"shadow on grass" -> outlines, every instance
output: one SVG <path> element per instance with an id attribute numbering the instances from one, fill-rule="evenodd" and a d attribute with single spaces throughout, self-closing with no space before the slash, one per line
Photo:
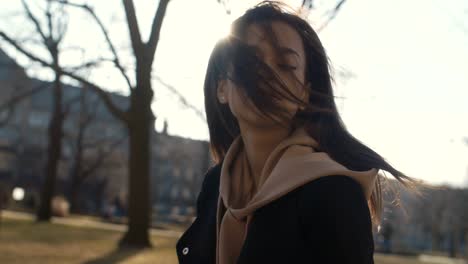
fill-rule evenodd
<path id="1" fill-rule="evenodd" d="M 124 260 L 138 254 L 138 253 L 142 251 L 142 249 L 132 248 L 117 248 L 105 255 L 92 260 L 89 260 L 85 262 L 82 263 L 85 264 L 99 264 L 116 263 Z"/>

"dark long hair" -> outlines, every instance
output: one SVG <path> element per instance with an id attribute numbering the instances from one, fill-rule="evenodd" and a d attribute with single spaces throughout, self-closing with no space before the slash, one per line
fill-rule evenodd
<path id="1" fill-rule="evenodd" d="M 298 103 L 305 108 L 298 112 L 292 121 L 292 126 L 304 125 L 307 132 L 320 144 L 319 151 L 325 152 L 334 160 L 352 170 L 364 171 L 376 168 L 390 173 L 402 184 L 418 193 L 417 187 L 424 185 L 421 181 L 409 177 L 389 164 L 384 158 L 350 134 L 347 130 L 338 112 L 334 99 L 329 61 L 324 48 L 317 34 L 307 22 L 293 13 L 287 12 L 281 3 L 270 1 L 265 1 L 248 10 L 243 16 L 233 22 L 231 35 L 219 41 L 215 46 L 209 60 L 204 86 L 206 112 L 210 136 L 210 150 L 215 163 L 221 163 L 228 149 L 233 141 L 240 133 L 239 125 L 227 105 L 220 104 L 217 99 L 217 89 L 220 81 L 228 79 L 234 82 L 244 96 L 251 100 L 258 109 L 267 116 L 274 114 L 282 114 L 280 110 L 271 99 L 281 97 Z M 256 50 L 244 42 L 248 26 L 255 24 L 263 28 L 273 47 L 276 43 L 274 33 L 271 29 L 271 23 L 276 21 L 285 23 L 295 29 L 302 38 L 306 60 L 304 88 L 309 90 L 308 102 L 304 104 L 289 93 L 281 79 L 264 63 L 256 55 Z M 384 177 L 379 174 L 376 181 L 374 190 L 369 201 L 369 206 L 374 224 L 379 224 L 381 220 L 382 202 L 382 181 Z M 307 82 L 311 85 L 305 86 Z"/>

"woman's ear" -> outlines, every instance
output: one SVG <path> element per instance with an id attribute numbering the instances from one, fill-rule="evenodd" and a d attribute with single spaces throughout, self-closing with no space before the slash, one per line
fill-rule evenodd
<path id="1" fill-rule="evenodd" d="M 224 80 L 220 80 L 217 89 L 217 97 L 218 101 L 222 104 L 224 104 L 228 102 L 227 97 L 227 80 L 223 79 Z"/>

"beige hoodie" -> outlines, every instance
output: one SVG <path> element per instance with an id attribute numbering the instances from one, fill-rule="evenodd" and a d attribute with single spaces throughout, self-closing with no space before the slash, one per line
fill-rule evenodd
<path id="1" fill-rule="evenodd" d="M 267 159 L 257 183 L 254 182 L 250 172 L 246 156 L 243 150 L 243 143 L 240 135 L 234 140 L 227 152 L 223 162 L 221 170 L 219 195 L 217 211 L 217 222 L 216 229 L 217 233 L 216 258 L 216 264 L 227 264 L 236 263 L 246 236 L 248 225 L 255 210 L 281 197 L 291 191 L 309 182 L 321 177 L 337 175 L 349 176 L 359 182 L 368 200 L 371 196 L 375 183 L 378 170 L 374 169 L 367 171 L 352 171 L 333 160 L 325 152 L 315 152 L 318 144 L 314 139 L 307 134 L 304 128 L 300 127 L 292 132 L 289 136 L 277 145 Z"/>

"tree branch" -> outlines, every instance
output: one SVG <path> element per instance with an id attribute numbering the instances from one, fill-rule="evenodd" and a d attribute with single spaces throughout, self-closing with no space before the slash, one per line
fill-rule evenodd
<path id="1" fill-rule="evenodd" d="M 83 180 L 90 175 L 95 170 L 101 166 L 102 164 L 109 155 L 121 144 L 127 139 L 127 136 L 125 136 L 112 143 L 107 151 L 100 151 L 98 159 L 90 166 L 88 168 L 84 169 L 81 175 L 81 180 Z"/>
<path id="2" fill-rule="evenodd" d="M 89 68 L 93 67 L 98 66 L 103 62 L 113 62 L 113 59 L 99 58 L 98 59 L 91 61 L 89 61 L 79 65 L 68 67 L 66 69 L 71 71 L 74 72 L 82 69 Z"/>
<path id="3" fill-rule="evenodd" d="M 0 113 L 4 111 L 8 111 L 6 115 L 7 115 L 4 119 L 0 121 L 0 127 L 2 127 L 8 123 L 11 119 L 13 115 L 14 111 L 14 108 L 16 104 L 34 94 L 40 91 L 48 85 L 47 83 L 42 83 L 42 84 L 38 86 L 20 94 L 13 96 L 5 102 L 4 103 L 0 105 Z"/>
<path id="4" fill-rule="evenodd" d="M 202 120 L 206 122 L 206 118 L 202 111 L 200 110 L 195 106 L 186 100 L 186 98 L 179 92 L 178 92 L 176 88 L 166 83 L 158 77 L 156 76 L 153 78 L 165 87 L 171 91 L 169 92 L 171 92 L 176 95 L 181 103 L 186 107 L 193 110 Z"/>
<path id="5" fill-rule="evenodd" d="M 14 96 L 2 104 L 0 106 L 0 111 L 10 108 L 14 105 L 18 103 L 28 97 L 40 91 L 44 88 L 47 87 L 48 83 L 44 83 L 27 91 L 18 95 Z"/>
<path id="6" fill-rule="evenodd" d="M 314 7 L 313 4 L 313 0 L 303 0 L 302 2 L 302 6 L 308 8 L 308 9 L 312 9 Z"/>
<path id="7" fill-rule="evenodd" d="M 58 26 L 58 30 L 57 28 L 58 35 L 57 39 L 60 43 L 62 41 L 68 29 L 68 21 L 66 22 L 65 21 L 61 22 Z"/>
<path id="8" fill-rule="evenodd" d="M 31 43 L 31 44 L 43 46 L 45 44 L 40 40 L 32 38 L 23 38 L 21 39 L 17 39 L 18 42 L 25 43 Z"/>
<path id="9" fill-rule="evenodd" d="M 61 68 L 57 69 L 59 73 L 67 76 L 77 81 L 87 85 L 95 91 L 99 95 L 106 105 L 111 113 L 116 117 L 126 123 L 129 121 L 127 112 L 120 109 L 112 102 L 110 95 L 97 85 L 92 83 L 81 77 L 75 74 L 65 71 Z M 24 55 L 30 59 L 39 63 L 44 66 L 49 68 L 54 69 L 53 65 L 38 57 L 27 51 L 11 38 L 2 31 L 0 31 L 0 35 L 4 40 L 15 48 Z"/>
<path id="10" fill-rule="evenodd" d="M 47 19 L 47 23 L 49 32 L 49 37 L 50 39 L 54 39 L 53 33 L 54 31 L 52 19 L 52 15 L 51 10 L 52 6 L 51 5 L 51 1 L 47 1 L 47 5 L 45 13 Z"/>
<path id="11" fill-rule="evenodd" d="M 58 2 L 64 5 L 68 5 L 74 7 L 81 8 L 87 12 L 88 12 L 98 25 L 103 34 L 108 45 L 110 50 L 114 57 L 113 61 L 115 65 L 121 73 L 125 80 L 129 88 L 130 89 L 134 88 L 133 87 L 129 78 L 124 68 L 121 63 L 116 49 L 115 46 L 111 40 L 108 31 L 93 9 L 89 5 L 85 4 L 81 4 L 70 2 L 67 0 L 55 0 Z"/>
<path id="12" fill-rule="evenodd" d="M 231 13 L 231 9 L 229 5 L 229 0 L 218 0 L 217 2 L 223 5 L 226 12 L 226 14 L 230 15 Z"/>
<path id="13" fill-rule="evenodd" d="M 131 40 L 132 48 L 134 53 L 137 60 L 138 61 L 142 59 L 144 55 L 143 48 L 144 50 L 144 46 L 141 39 L 141 36 L 136 15 L 133 0 L 122 0 L 123 2 L 124 7 L 127 20 L 127 23 Z"/>
<path id="14" fill-rule="evenodd" d="M 81 96 L 79 95 L 77 95 L 64 102 L 64 107 L 63 116 L 67 116 L 71 110 L 72 107 L 74 103 L 78 102 L 81 98 Z"/>
<path id="15" fill-rule="evenodd" d="M 322 30 L 335 18 L 345 2 L 347 1 L 345 0 L 340 0 L 335 7 L 331 10 L 327 12 L 328 17 L 325 21 L 325 22 L 316 30 L 320 32 Z"/>
<path id="16" fill-rule="evenodd" d="M 37 31 L 40 35 L 46 45 L 49 43 L 49 38 L 47 37 L 42 29 L 40 24 L 36 17 L 33 14 L 29 8 L 25 0 L 22 0 L 22 3 L 28 17 L 33 23 L 35 26 Z"/>
<path id="17" fill-rule="evenodd" d="M 153 19 L 152 27 L 149 40 L 147 44 L 148 50 L 146 55 L 151 57 L 150 58 L 150 62 L 152 62 L 153 61 L 155 52 L 159 41 L 160 33 L 163 21 L 167 8 L 169 1 L 170 0 L 160 0 L 158 8 L 156 13 Z"/>

